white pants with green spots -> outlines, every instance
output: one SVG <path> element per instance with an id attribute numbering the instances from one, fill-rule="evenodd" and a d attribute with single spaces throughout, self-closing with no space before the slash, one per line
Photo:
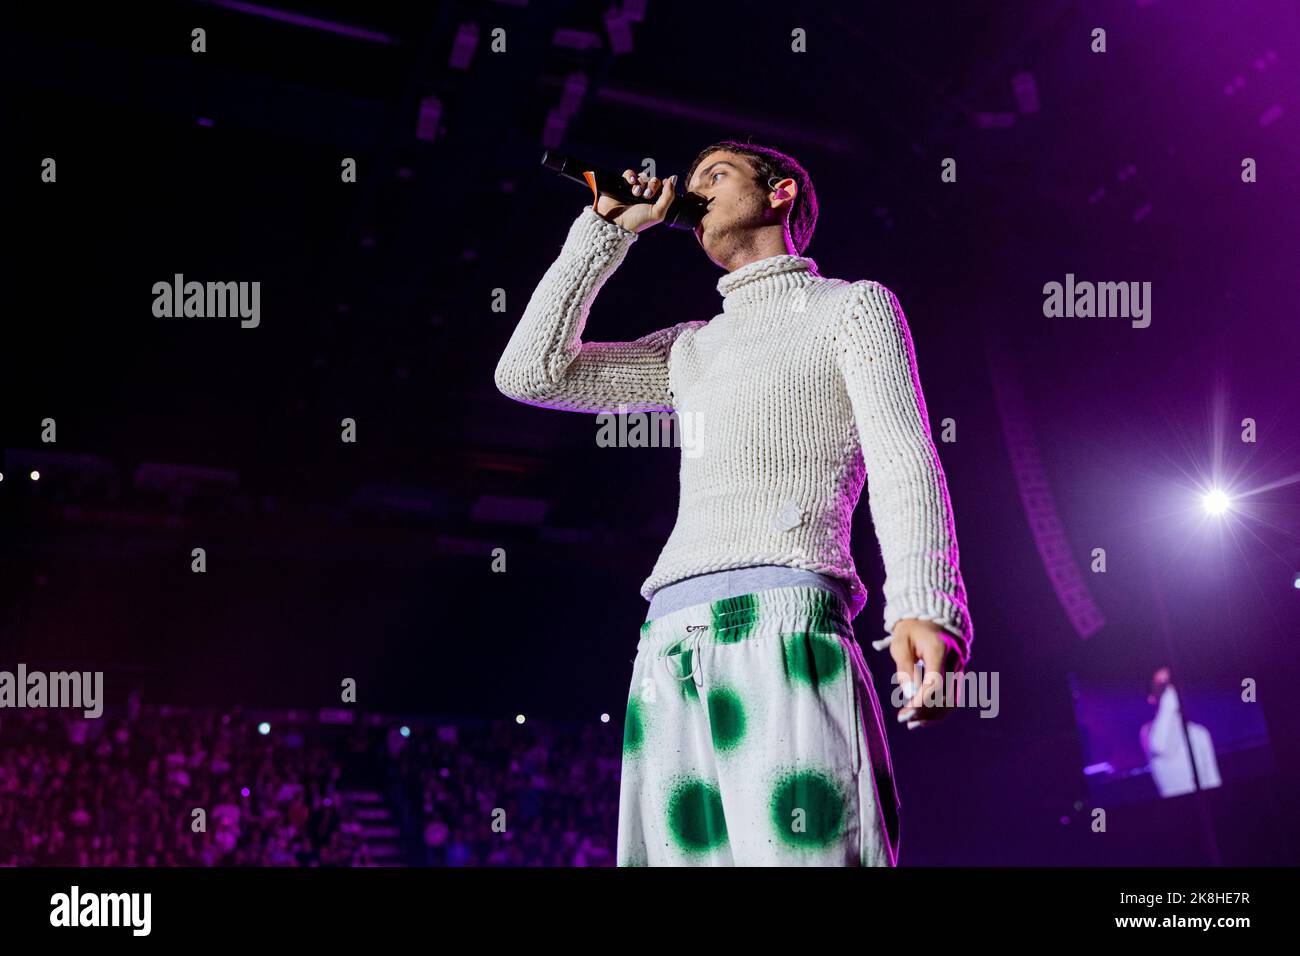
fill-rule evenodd
<path id="1" fill-rule="evenodd" d="M 618 866 L 894 866 L 898 860 L 899 804 L 879 701 L 841 600 L 829 592 L 813 587 L 781 587 L 682 609 L 644 624 L 634 663 L 624 731 L 617 853 Z"/>

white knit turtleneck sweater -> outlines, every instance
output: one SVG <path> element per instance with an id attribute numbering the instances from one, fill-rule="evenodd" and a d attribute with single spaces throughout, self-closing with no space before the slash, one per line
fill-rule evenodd
<path id="1" fill-rule="evenodd" d="M 896 297 L 880 283 L 823 278 L 810 258 L 781 254 L 750 263 L 718 279 L 723 311 L 709 321 L 684 321 L 629 342 L 585 342 L 581 338 L 593 300 L 638 237 L 586 207 L 572 225 L 558 258 L 543 275 L 496 368 L 495 382 L 502 393 L 526 404 L 583 412 L 655 411 L 689 413 L 699 426 L 701 453 L 681 456 L 679 508 L 676 525 L 640 593 L 648 600 L 663 585 L 694 575 L 761 564 L 790 565 L 834 576 L 848 583 L 855 618 L 867 600 L 850 551 L 851 519 L 867 476 L 869 503 L 885 566 L 884 633 L 905 617 L 934 621 L 956 638 L 964 667 L 973 637 L 946 482 L 931 435 L 908 327 Z"/>

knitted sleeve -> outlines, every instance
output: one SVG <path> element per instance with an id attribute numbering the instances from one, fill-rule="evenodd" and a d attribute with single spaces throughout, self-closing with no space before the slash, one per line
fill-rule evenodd
<path id="1" fill-rule="evenodd" d="M 851 285 L 851 302 L 837 326 L 836 355 L 852 405 L 867 473 L 869 504 L 886 569 L 884 627 L 889 636 L 900 619 L 932 620 L 952 636 L 964 669 L 969 659 L 973 637 L 964 584 L 961 577 L 954 520 L 944 474 L 932 439 L 911 336 L 901 306 L 891 290 L 876 282 L 864 281 Z M 880 650 L 888 646 L 888 638 L 872 644 Z"/>
<path id="2" fill-rule="evenodd" d="M 683 330 L 707 324 L 703 321 L 684 322 L 627 342 L 583 342 L 581 338 L 593 300 L 607 279 L 621 263 L 637 235 L 601 217 L 589 206 L 573 222 L 558 258 L 549 267 L 532 296 L 495 369 L 495 384 L 502 393 L 523 403 L 554 409 L 585 412 L 672 411 L 673 399 L 669 386 L 669 354 L 674 341 Z"/>

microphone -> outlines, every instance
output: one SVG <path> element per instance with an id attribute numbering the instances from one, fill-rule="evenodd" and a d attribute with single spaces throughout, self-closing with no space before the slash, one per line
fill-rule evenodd
<path id="1" fill-rule="evenodd" d="M 620 176 L 603 169 L 596 168 L 569 155 L 547 149 L 542 156 L 542 166 L 566 178 L 591 187 L 595 198 L 604 193 L 625 205 L 640 203 L 654 203 L 655 199 L 632 194 L 632 185 Z M 679 192 L 668 208 L 664 222 L 675 229 L 694 230 L 707 211 L 708 200 L 693 193 Z"/>

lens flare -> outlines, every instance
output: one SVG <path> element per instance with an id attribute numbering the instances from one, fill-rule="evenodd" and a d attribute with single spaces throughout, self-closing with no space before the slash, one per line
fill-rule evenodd
<path id="1" fill-rule="evenodd" d="M 1222 491 L 1217 489 L 1213 489 L 1205 494 L 1203 498 L 1203 504 L 1208 513 L 1215 515 L 1220 515 L 1229 510 L 1231 502 L 1227 494 Z"/>

